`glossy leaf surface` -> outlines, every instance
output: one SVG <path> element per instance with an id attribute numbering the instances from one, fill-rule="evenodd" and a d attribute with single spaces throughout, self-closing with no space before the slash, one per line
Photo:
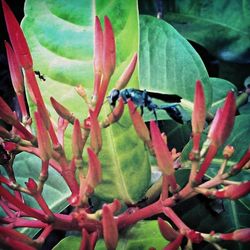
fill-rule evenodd
<path id="1" fill-rule="evenodd" d="M 194 90 L 195 83 L 197 79 L 201 80 L 204 85 L 204 89 L 206 98 L 206 104 L 208 108 L 211 104 L 212 98 L 212 90 L 207 72 L 203 63 L 200 57 L 184 37 L 181 36 L 173 27 L 162 20 L 149 16 L 142 15 L 140 18 L 140 62 L 140 88 L 150 90 L 148 91 L 170 94 L 176 94 L 182 97 L 181 105 L 188 110 L 192 110 Z"/>

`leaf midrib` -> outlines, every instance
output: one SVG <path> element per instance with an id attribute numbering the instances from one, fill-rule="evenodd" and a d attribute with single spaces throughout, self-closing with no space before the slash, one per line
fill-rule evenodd
<path id="1" fill-rule="evenodd" d="M 115 181 L 115 186 L 116 184 L 117 188 L 118 193 L 123 201 L 131 202 L 131 198 L 128 192 L 128 191 L 123 175 L 122 176 L 121 166 L 116 148 L 114 141 L 112 138 L 114 138 L 112 127 L 109 128 L 104 131 L 106 132 L 108 141 L 108 145 L 110 145 L 111 158 L 112 158 L 114 173 L 114 179 L 118 179 L 118 181 Z M 109 111 L 107 105 L 103 105 L 103 106 L 104 111 L 107 115 Z"/>

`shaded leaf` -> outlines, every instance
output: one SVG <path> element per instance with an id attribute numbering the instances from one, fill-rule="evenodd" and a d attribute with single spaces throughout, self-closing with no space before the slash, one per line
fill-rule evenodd
<path id="1" fill-rule="evenodd" d="M 236 1 L 232 0 L 212 1 L 207 0 L 194 2 L 190 0 L 186 0 L 184 1 L 163 1 L 163 19 L 171 24 L 186 38 L 202 45 L 219 58 L 226 61 L 233 61 L 243 63 L 249 62 L 250 48 L 250 22 L 249 18 L 250 12 L 250 5 L 249 1 Z M 146 5 L 144 1 L 140 1 L 140 13 L 145 14 L 149 13 L 155 15 L 157 6 L 155 5 L 155 1 L 147 1 Z"/>

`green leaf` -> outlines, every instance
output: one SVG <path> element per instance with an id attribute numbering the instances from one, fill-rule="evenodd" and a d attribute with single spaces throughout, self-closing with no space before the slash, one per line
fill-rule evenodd
<path id="1" fill-rule="evenodd" d="M 159 230 L 157 221 L 141 221 L 132 227 L 125 233 L 120 235 L 118 245 L 116 249 L 119 250 L 126 250 L 145 249 L 149 249 L 151 246 L 158 250 L 163 249 L 169 242 L 163 238 Z M 79 249 L 81 242 L 81 238 L 74 236 L 69 236 L 64 239 L 55 246 L 53 250 Z M 106 249 L 103 239 L 99 239 L 95 248 L 97 250 Z"/>
<path id="2" fill-rule="evenodd" d="M 212 105 L 209 111 L 214 114 L 215 114 L 217 109 L 223 105 L 227 94 L 230 91 L 234 91 L 236 94 L 236 96 L 238 92 L 236 86 L 230 82 L 226 80 L 219 78 L 210 78 L 210 80 L 213 90 L 213 100 Z"/>
<path id="3" fill-rule="evenodd" d="M 211 106 L 212 96 L 212 90 L 207 72 L 203 63 L 199 56 L 186 39 L 181 36 L 172 26 L 161 20 L 150 16 L 142 16 L 140 18 L 140 69 L 140 88 L 155 92 L 171 94 L 176 94 L 182 97 L 181 105 L 190 111 L 192 110 L 194 91 L 196 80 L 201 80 L 204 86 L 207 107 Z"/>
<path id="4" fill-rule="evenodd" d="M 34 0 L 27 0 L 25 7 L 25 17 L 22 24 L 34 61 L 34 68 L 44 74 L 46 79 L 46 83 L 40 83 L 40 88 L 47 107 L 54 121 L 57 121 L 58 117 L 51 105 L 49 99 L 51 95 L 70 110 L 81 121 L 88 116 L 88 107 L 76 93 L 73 87 L 79 84 L 83 85 L 90 99 L 93 87 L 93 24 L 94 16 L 98 15 L 103 22 L 103 15 L 109 16 L 113 26 L 117 46 L 116 69 L 110 83 L 109 89 L 113 88 L 116 82 L 138 48 L 138 24 L 137 1 L 133 0 L 125 1 L 105 1 L 97 0 L 94 6 L 91 0 L 80 1 L 76 0 L 70 1 Z M 147 153 L 142 142 L 138 140 L 129 117 L 126 111 L 120 125 L 115 125 L 103 130 L 103 148 L 99 156 L 101 160 L 103 172 L 103 181 L 94 194 L 105 200 L 121 199 L 129 204 L 140 200 L 148 186 L 150 179 L 150 168 Z M 65 149 L 67 157 L 71 159 L 71 144 L 72 126 L 68 127 L 65 137 Z M 138 74 L 136 70 L 128 86 L 138 88 Z M 102 119 L 112 111 L 107 103 L 103 108 L 101 114 Z"/>
<path id="5" fill-rule="evenodd" d="M 231 166 L 237 163 L 241 158 L 247 150 L 249 146 L 249 139 L 250 129 L 249 125 L 250 115 L 238 115 L 240 116 L 236 116 L 234 126 L 232 131 L 229 137 L 224 144 L 220 148 L 216 156 L 213 160 L 214 163 L 221 164 L 224 158 L 222 153 L 225 146 L 228 145 L 232 145 L 235 149 L 235 151 L 228 163 L 228 166 Z M 190 142 L 183 148 L 181 159 L 182 157 L 182 162 L 185 166 L 190 164 L 188 158 L 188 156 L 192 148 L 192 142 L 190 139 Z M 209 128 L 207 128 L 203 134 L 202 138 L 203 143 L 205 139 Z"/>
<path id="6" fill-rule="evenodd" d="M 44 187 L 42 195 L 52 211 L 55 212 L 60 212 L 64 209 L 69 205 L 66 199 L 70 196 L 70 191 L 64 180 L 59 173 L 51 167 L 49 169 L 49 176 Z M 41 160 L 37 157 L 31 154 L 25 153 L 21 153 L 16 156 L 14 163 L 14 171 L 17 181 L 20 185 L 26 187 L 25 182 L 27 182 L 30 177 L 34 178 L 37 182 L 39 176 L 41 168 Z M 25 204 L 31 207 L 36 208 L 40 208 L 36 201 L 30 196 L 26 194 L 23 194 Z M 27 234 L 31 237 L 35 235 L 38 231 L 37 229 L 27 228 L 22 228 L 19 230 L 23 233 Z M 0 215 L 3 216 L 4 212 L 0 209 Z"/>
<path id="7" fill-rule="evenodd" d="M 163 19 L 171 24 L 186 38 L 204 46 L 211 53 L 215 55 L 219 58 L 226 61 L 233 61 L 243 63 L 249 62 L 250 48 L 250 21 L 249 17 L 250 13 L 250 5 L 249 1 L 236 1 L 232 0 L 210 1 L 211 0 L 199 1 L 186 0 L 184 1 L 163 1 Z M 156 15 L 157 11 L 154 1 L 148 1 L 144 3 L 146 1 L 140 1 L 140 13 L 145 14 L 149 13 Z"/>
<path id="8" fill-rule="evenodd" d="M 241 114 L 249 115 L 250 113 L 250 102 L 247 102 L 247 103 L 239 108 L 240 115 Z"/>

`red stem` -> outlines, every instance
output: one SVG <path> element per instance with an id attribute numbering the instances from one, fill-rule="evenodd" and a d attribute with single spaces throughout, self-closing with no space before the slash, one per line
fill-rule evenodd
<path id="1" fill-rule="evenodd" d="M 25 204 L 21 202 L 21 201 L 11 194 L 1 186 L 0 185 L 0 190 L 1 196 L 9 202 L 13 204 L 17 207 L 23 211 L 29 216 L 33 217 L 44 222 L 48 221 L 47 220 L 45 216 L 31 208 Z"/>

